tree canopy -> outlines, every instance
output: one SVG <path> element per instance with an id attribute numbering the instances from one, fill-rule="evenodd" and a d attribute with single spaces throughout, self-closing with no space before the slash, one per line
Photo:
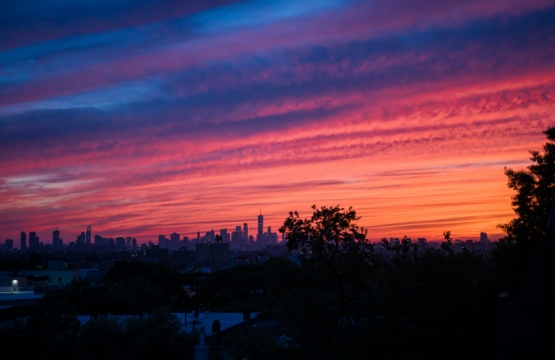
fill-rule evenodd
<path id="1" fill-rule="evenodd" d="M 495 335 L 495 299 L 498 292 L 495 275 L 488 261 L 470 251 L 454 252 L 450 243 L 450 232 L 444 232 L 446 248 L 420 247 L 405 236 L 401 242 L 389 247 L 391 258 L 385 258 L 373 252 L 373 248 L 366 238 L 366 231 L 356 224 L 359 218 L 353 208 L 345 209 L 338 206 L 318 208 L 314 205 L 312 218 L 302 219 L 297 212 L 291 212 L 280 230 L 286 233 L 288 250 L 304 250 L 305 259 L 301 262 L 298 286 L 292 286 L 281 295 L 280 317 L 290 338 L 303 359 L 434 358 L 477 358 L 491 356 L 491 343 Z"/>
<path id="2" fill-rule="evenodd" d="M 507 233 L 507 240 L 516 242 L 521 246 L 534 246 L 538 244 L 544 234 L 551 207 L 555 205 L 555 127 L 550 127 L 542 132 L 547 136 L 547 141 L 543 147 L 543 153 L 536 151 L 530 151 L 532 164 L 525 169 L 519 170 L 514 170 L 510 168 L 505 168 L 505 174 L 508 179 L 508 186 L 517 192 L 512 198 L 512 206 L 517 216 L 507 223 L 498 225 Z"/>
<path id="3" fill-rule="evenodd" d="M 287 241 L 287 247 L 289 251 L 296 249 L 309 250 L 311 256 L 327 263 L 333 262 L 340 252 L 348 252 L 366 254 L 371 252 L 372 246 L 366 237 L 367 231 L 362 227 L 356 226 L 356 221 L 360 219 L 356 214 L 352 207 L 346 210 L 338 205 L 333 207 L 328 207 L 324 206 L 319 209 L 313 204 L 313 216 L 309 219 L 302 219 L 296 211 L 289 213 L 289 217 L 285 220 L 284 224 L 279 231 L 285 233 Z"/>
<path id="4" fill-rule="evenodd" d="M 547 141 L 543 147 L 543 152 L 537 151 L 530 151 L 532 164 L 525 169 L 517 170 L 505 167 L 505 174 L 508 179 L 508 187 L 516 191 L 511 203 L 516 217 L 507 223 L 497 225 L 506 232 L 507 236 L 499 241 L 497 248 L 493 251 L 493 255 L 501 274 L 504 290 L 511 292 L 515 295 L 519 293 L 537 248 L 544 235 L 551 208 L 555 205 L 555 127 L 550 127 L 542 132 L 547 136 Z"/>

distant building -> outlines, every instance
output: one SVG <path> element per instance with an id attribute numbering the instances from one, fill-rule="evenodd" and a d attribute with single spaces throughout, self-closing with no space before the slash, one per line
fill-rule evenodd
<path id="1" fill-rule="evenodd" d="M 182 248 L 173 252 L 170 257 L 170 263 L 173 268 L 177 270 L 186 270 L 189 264 L 193 264 L 195 260 L 195 251 Z"/>
<path id="2" fill-rule="evenodd" d="M 31 251 L 35 251 L 39 250 L 39 238 L 36 234 L 36 232 L 30 232 L 29 235 L 29 248 Z"/>
<path id="3" fill-rule="evenodd" d="M 122 250 L 126 248 L 126 240 L 125 238 L 121 236 L 117 236 L 115 240 L 115 245 L 117 249 Z"/>
<path id="4" fill-rule="evenodd" d="M 269 225 L 268 227 L 267 238 L 266 245 L 277 245 L 278 243 L 278 234 L 274 232 L 271 231 L 271 227 Z"/>
<path id="5" fill-rule="evenodd" d="M 229 233 L 228 232 L 227 228 L 223 228 L 225 229 L 220 229 L 220 234 L 223 243 L 230 243 L 231 241 L 231 234 Z"/>
<path id="6" fill-rule="evenodd" d="M 81 232 L 81 234 L 77 236 L 76 243 L 77 245 L 81 245 L 81 246 L 85 244 L 86 240 L 86 236 L 85 232 Z"/>
<path id="7" fill-rule="evenodd" d="M 107 239 L 97 234 L 94 238 L 94 245 L 100 247 L 106 247 L 108 243 L 107 244 Z"/>
<path id="8" fill-rule="evenodd" d="M 464 245 L 467 250 L 473 250 L 474 248 L 474 244 L 472 240 L 466 240 Z"/>
<path id="9" fill-rule="evenodd" d="M 91 243 L 92 230 L 91 228 L 92 224 L 88 226 L 86 232 L 86 236 L 85 241 L 86 239 L 86 245 L 90 245 Z"/>
<path id="10" fill-rule="evenodd" d="M 261 241 L 263 237 L 263 223 L 264 223 L 263 219 L 263 215 L 261 213 L 258 217 L 258 228 L 257 241 Z"/>
<path id="11" fill-rule="evenodd" d="M 205 265 L 225 264 L 229 262 L 230 257 L 229 244 L 221 243 L 201 243 L 195 245 L 195 262 Z"/>
<path id="12" fill-rule="evenodd" d="M 5 242 L 4 248 L 7 250 L 13 250 L 13 240 L 11 239 L 6 239 Z"/>
<path id="13" fill-rule="evenodd" d="M 243 242 L 244 236 L 241 226 L 236 226 L 236 231 L 232 232 L 231 237 L 231 244 L 233 248 L 240 248 L 240 247 Z"/>
<path id="14" fill-rule="evenodd" d="M 170 235 L 169 247 L 168 248 L 172 250 L 178 250 L 180 247 L 180 234 L 179 234 L 175 232 Z"/>
<path id="15" fill-rule="evenodd" d="M 487 236 L 487 233 L 483 232 L 480 232 L 480 242 L 483 243 L 489 243 L 489 240 Z"/>
<path id="16" fill-rule="evenodd" d="M 158 245 L 160 248 L 164 248 L 167 249 L 168 247 L 169 241 L 170 240 L 166 238 L 165 235 L 159 235 L 158 238 Z"/>
<path id="17" fill-rule="evenodd" d="M 21 231 L 20 240 L 20 249 L 22 250 L 26 250 L 27 248 L 27 237 L 25 232 L 23 231 Z"/>
<path id="18" fill-rule="evenodd" d="M 183 236 L 183 240 L 179 243 L 179 248 L 181 249 L 183 248 L 188 249 L 189 247 L 189 237 L 187 236 Z"/>
<path id="19" fill-rule="evenodd" d="M 56 228 L 53 232 L 52 242 L 52 246 L 55 248 L 61 248 L 62 246 L 62 241 L 60 237 L 60 231 L 57 229 Z"/>
<path id="20" fill-rule="evenodd" d="M 158 262 L 167 260 L 168 256 L 168 248 L 164 249 L 159 247 L 159 246 L 154 245 L 147 249 L 146 252 L 146 258 L 147 260 L 156 261 Z"/>

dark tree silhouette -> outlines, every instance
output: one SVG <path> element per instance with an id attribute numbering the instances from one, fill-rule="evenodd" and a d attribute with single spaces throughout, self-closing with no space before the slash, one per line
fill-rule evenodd
<path id="1" fill-rule="evenodd" d="M 507 223 L 497 225 L 506 232 L 507 236 L 499 241 L 497 248 L 492 253 L 502 276 L 502 283 L 504 288 L 514 295 L 518 294 L 537 248 L 544 234 L 551 207 L 555 206 L 555 127 L 549 127 L 544 133 L 548 139 L 543 148 L 543 153 L 536 151 L 530 151 L 533 164 L 522 170 L 515 170 L 505 167 L 505 173 L 508 179 L 508 186 L 517 192 L 512 198 L 512 206 L 517 217 Z"/>
<path id="2" fill-rule="evenodd" d="M 367 231 L 363 228 L 356 225 L 356 221 L 360 219 L 351 207 L 347 210 L 338 206 L 330 207 L 323 206 L 319 209 L 313 204 L 313 216 L 309 219 L 301 219 L 297 211 L 289 213 L 289 217 L 285 221 L 279 232 L 285 233 L 287 241 L 287 247 L 289 251 L 301 248 L 305 257 L 309 255 L 314 261 L 319 263 L 329 270 L 337 282 L 339 289 L 340 314 L 345 307 L 345 275 L 339 266 L 345 257 L 356 256 L 366 257 L 372 254 L 373 246 L 366 237 Z"/>
<path id="3" fill-rule="evenodd" d="M 356 225 L 356 221 L 360 219 L 351 207 L 347 210 L 338 206 L 332 207 L 322 207 L 319 209 L 313 204 L 313 216 L 309 219 L 301 219 L 297 211 L 289 213 L 289 217 L 285 220 L 284 225 L 280 228 L 280 232 L 285 233 L 287 241 L 287 247 L 289 251 L 300 248 L 305 250 L 309 250 L 310 254 L 305 251 L 305 255 L 309 255 L 327 264 L 332 264 L 335 260 L 339 253 L 346 252 L 363 254 L 363 255 L 371 253 L 373 247 L 366 238 L 367 231 L 363 228 Z"/>
<path id="4" fill-rule="evenodd" d="M 543 148 L 543 154 L 538 151 L 530 151 L 532 164 L 525 169 L 516 171 L 510 168 L 505 168 L 505 173 L 508 178 L 508 186 L 517 192 L 512 198 L 512 205 L 517 217 L 507 223 L 498 225 L 507 233 L 507 240 L 522 244 L 524 246 L 536 246 L 543 237 L 551 207 L 555 205 L 555 127 L 549 127 L 544 133 L 547 137 L 547 141 Z"/>

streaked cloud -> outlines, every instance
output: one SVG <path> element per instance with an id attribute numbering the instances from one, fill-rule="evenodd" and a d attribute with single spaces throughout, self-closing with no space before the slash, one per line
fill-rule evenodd
<path id="1" fill-rule="evenodd" d="M 57 224 L 71 241 L 91 220 L 103 235 L 130 234 L 146 242 L 157 234 L 177 231 L 188 234 L 254 221 L 261 205 L 270 225 L 277 229 L 291 209 L 308 215 L 311 204 L 354 206 L 375 239 L 384 236 L 440 237 L 443 230 L 451 230 L 455 236 L 472 237 L 483 231 L 500 236 L 496 224 L 511 219 L 510 192 L 506 187 L 502 167 L 526 167 L 529 149 L 539 149 L 544 140 L 541 131 L 555 123 L 555 2 L 549 1 L 336 1 L 317 2 L 267 1 L 212 1 L 191 5 L 180 2 L 99 2 L 94 8 L 58 0 L 48 12 L 31 2 L 9 2 L 0 20 L 7 20 L 0 33 L 0 225 L 0 236 L 15 237 L 21 228 L 43 232 L 43 238 Z"/>

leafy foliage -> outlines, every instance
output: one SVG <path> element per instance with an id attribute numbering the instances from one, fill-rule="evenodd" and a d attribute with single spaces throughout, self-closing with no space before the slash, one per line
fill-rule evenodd
<path id="1" fill-rule="evenodd" d="M 198 301 L 208 307 L 211 311 L 234 312 L 242 312 L 246 306 L 252 311 L 263 312 L 267 313 L 273 311 L 275 305 L 281 298 L 284 292 L 297 283 L 300 276 L 300 270 L 294 263 L 282 258 L 270 258 L 266 263 L 260 266 L 250 265 L 237 267 L 217 272 L 209 276 L 198 287 Z"/>
<path id="2" fill-rule="evenodd" d="M 549 127 L 544 133 L 548 139 L 543 148 L 543 153 L 536 151 L 530 151 L 533 164 L 522 170 L 515 170 L 505 167 L 505 174 L 508 179 L 508 187 L 516 191 L 511 203 L 517 217 L 507 223 L 497 225 L 507 233 L 506 237 L 500 240 L 498 245 L 493 254 L 502 275 L 503 289 L 515 295 L 519 293 L 537 248 L 544 234 L 551 208 L 555 206 L 555 127 Z"/>
<path id="3" fill-rule="evenodd" d="M 31 308 L 27 318 L 18 319 L 0 329 L 0 347 L 7 359 L 48 359 L 52 358 L 63 359 L 69 359 L 73 357 L 75 339 L 79 326 L 75 309 L 65 301 L 52 304 L 40 304 Z"/>
<path id="4" fill-rule="evenodd" d="M 102 286 L 93 285 L 86 281 L 74 281 L 65 288 L 46 295 L 41 301 L 47 303 L 54 303 L 58 301 L 65 301 L 73 305 L 80 314 L 139 314 L 143 312 L 150 312 L 157 308 L 166 306 L 175 311 L 182 311 L 187 307 L 192 308 L 192 300 L 186 296 L 182 286 L 184 285 L 183 278 L 175 271 L 155 263 L 118 261 L 104 276 L 104 282 Z"/>
<path id="5" fill-rule="evenodd" d="M 96 320 L 91 320 L 84 325 L 79 332 L 76 346 L 83 359 L 130 359 L 145 358 L 152 359 L 156 358 L 175 359 L 192 358 L 193 349 L 197 342 L 197 334 L 186 334 L 179 329 L 176 319 L 170 313 L 160 308 L 151 316 L 140 318 L 132 318 L 119 322 L 114 318 L 100 318 Z"/>
<path id="6" fill-rule="evenodd" d="M 311 219 L 301 219 L 297 212 L 291 212 L 280 231 L 286 232 L 289 250 L 305 249 L 298 286 L 292 286 L 283 296 L 280 308 L 282 320 L 290 337 L 294 339 L 294 348 L 299 350 L 306 359 L 426 358 L 470 358 L 491 357 L 491 343 L 495 335 L 495 301 L 498 289 L 496 274 L 490 261 L 468 251 L 454 253 L 449 231 L 444 233 L 445 241 L 441 249 L 421 248 L 405 236 L 399 243 L 391 244 L 386 240 L 382 242 L 395 255 L 388 261 L 380 255 L 374 254 L 366 239 L 366 232 L 355 224 L 358 219 L 353 209 L 345 210 L 339 207 L 317 209 L 314 205 L 314 213 Z"/>
<path id="7" fill-rule="evenodd" d="M 157 308 L 163 306 L 167 306 L 176 311 L 183 311 L 188 305 L 190 306 L 189 300 L 184 291 L 182 277 L 174 270 L 158 264 L 150 262 L 127 261 L 118 261 L 106 274 L 103 279 L 105 284 L 111 288 L 120 288 L 132 295 L 140 307 L 145 310 Z"/>
<path id="8" fill-rule="evenodd" d="M 75 309 L 67 302 L 59 301 L 53 303 L 34 306 L 27 317 L 0 327 L 0 345 L 6 358 L 15 359 L 135 359 L 139 358 L 192 359 L 194 346 L 198 343 L 197 334 L 187 334 L 180 330 L 174 317 L 165 309 L 157 309 L 151 316 L 130 318 L 120 322 L 114 317 L 108 316 L 89 321 L 82 326 L 77 319 Z"/>
<path id="9" fill-rule="evenodd" d="M 338 206 L 332 207 L 323 207 L 319 209 L 313 204 L 313 216 L 309 219 L 301 219 L 297 211 L 291 212 L 280 229 L 286 235 L 288 251 L 300 249 L 302 257 L 308 267 L 320 269 L 331 278 L 335 286 L 333 291 L 337 300 L 339 316 L 345 309 L 349 300 L 347 290 L 350 281 L 359 277 L 349 277 L 346 270 L 351 269 L 353 265 L 359 264 L 361 259 L 367 259 L 372 253 L 373 247 L 366 237 L 367 231 L 355 224 L 359 218 L 351 207 L 347 210 Z M 343 265 L 347 265 L 344 269 Z"/>
<path id="10" fill-rule="evenodd" d="M 327 264 L 331 264 L 341 252 L 353 252 L 366 255 L 371 252 L 372 246 L 366 238 L 367 231 L 363 228 L 358 227 L 355 222 L 360 219 L 351 207 L 347 210 L 338 206 L 332 207 L 321 207 L 319 210 L 314 204 L 311 208 L 315 211 L 310 219 L 301 219 L 297 211 L 289 213 L 289 217 L 285 220 L 284 224 L 279 231 L 285 233 L 287 240 L 287 247 L 289 251 L 301 248 L 305 256 L 309 255 Z M 305 253 L 308 247 L 309 254 Z"/>
<path id="11" fill-rule="evenodd" d="M 512 205 L 517 217 L 505 224 L 498 225 L 507 233 L 507 240 L 516 242 L 521 246 L 534 246 L 538 244 L 544 234 L 550 210 L 555 204 L 555 127 L 549 127 L 544 133 L 547 137 L 547 141 L 543 148 L 543 154 L 538 151 L 530 151 L 531 159 L 534 163 L 523 170 L 515 170 L 505 167 L 505 174 L 508 179 L 508 186 L 517 192 L 512 198 Z"/>
<path id="12" fill-rule="evenodd" d="M 373 255 L 370 263 L 362 262 L 355 266 L 347 261 L 338 267 L 343 271 L 351 271 L 349 278 L 354 286 L 345 288 L 346 302 L 343 311 L 338 311 L 339 305 L 326 272 L 321 268 L 308 269 L 309 264 L 303 264 L 303 275 L 312 278 L 310 286 L 293 288 L 285 294 L 282 306 L 282 319 L 288 332 L 306 359 L 329 358 L 337 359 L 400 358 L 487 358 L 493 356 L 490 349 L 495 333 L 495 301 L 498 289 L 494 270 L 490 262 L 470 252 L 448 254 L 442 250 L 428 249 L 416 253 L 400 252 L 387 262 L 378 255 Z"/>

